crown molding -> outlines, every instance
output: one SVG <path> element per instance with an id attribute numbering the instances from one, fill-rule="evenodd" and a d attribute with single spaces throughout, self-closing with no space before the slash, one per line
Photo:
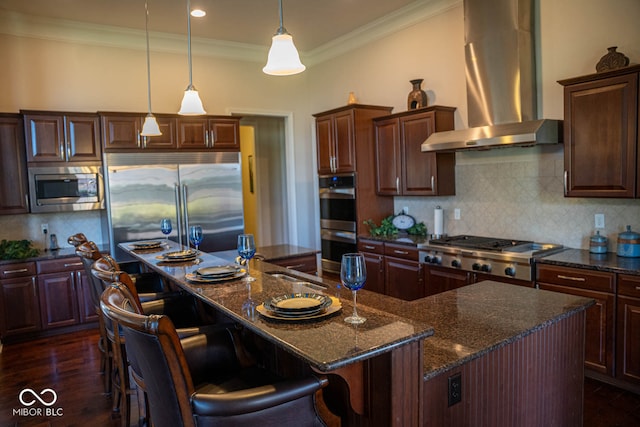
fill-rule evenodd
<path id="1" fill-rule="evenodd" d="M 34 16 L 4 10 L 0 10 L 0 34 L 37 39 L 115 48 L 146 50 L 146 38 L 144 31 L 125 28 Z M 300 56 L 309 67 L 350 51 L 458 6 L 463 0 L 418 0 L 396 11 L 308 52 L 300 52 Z M 192 37 L 192 51 L 194 55 L 217 57 L 228 59 L 263 63 L 266 59 L 269 47 L 242 43 Z M 155 52 L 182 54 L 186 53 L 186 36 L 157 32 L 150 32 L 150 49 Z"/>

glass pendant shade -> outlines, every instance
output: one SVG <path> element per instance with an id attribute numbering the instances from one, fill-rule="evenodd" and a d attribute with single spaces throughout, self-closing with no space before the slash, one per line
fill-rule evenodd
<path id="1" fill-rule="evenodd" d="M 291 35 L 287 33 L 273 35 L 272 45 L 269 51 L 267 63 L 262 71 L 267 74 L 280 76 L 297 74 L 303 72 L 306 68 L 301 62 Z"/>
<path id="2" fill-rule="evenodd" d="M 206 114 L 201 100 L 196 89 L 191 84 L 185 91 L 180 110 L 179 110 L 178 114 L 183 115 L 202 115 Z"/>
<path id="3" fill-rule="evenodd" d="M 158 124 L 154 115 L 150 113 L 146 117 L 143 126 L 141 134 L 143 136 L 157 136 L 162 135 Z"/>

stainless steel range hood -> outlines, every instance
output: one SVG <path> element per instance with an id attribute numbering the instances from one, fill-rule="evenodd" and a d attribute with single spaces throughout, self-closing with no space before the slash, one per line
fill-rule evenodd
<path id="1" fill-rule="evenodd" d="M 540 144 L 552 144 L 562 142 L 562 120 L 537 119 L 537 99 L 534 24 L 534 0 L 464 0 L 465 32 L 465 62 L 467 87 L 468 129 L 433 133 L 421 146 L 421 151 L 451 151 L 499 148 L 513 146 L 528 146 Z"/>

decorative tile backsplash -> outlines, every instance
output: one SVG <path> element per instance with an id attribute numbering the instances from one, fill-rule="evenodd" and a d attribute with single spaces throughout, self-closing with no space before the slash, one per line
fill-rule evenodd
<path id="1" fill-rule="evenodd" d="M 427 225 L 428 230 L 433 230 L 434 209 L 440 205 L 444 210 L 444 230 L 447 235 L 467 234 L 562 244 L 567 247 L 588 249 L 590 236 L 595 233 L 594 214 L 605 214 L 605 228 L 599 233 L 609 238 L 609 251 L 615 253 L 617 234 L 625 229 L 626 225 L 631 225 L 633 230 L 640 232 L 640 200 L 626 199 L 564 198 L 563 183 L 564 164 L 562 146 L 541 147 L 511 148 L 480 152 L 465 152 L 456 154 L 456 195 L 449 197 L 395 197 L 394 206 L 397 213 L 407 206 L 410 214 Z M 454 220 L 454 211 L 460 208 L 460 220 Z"/>

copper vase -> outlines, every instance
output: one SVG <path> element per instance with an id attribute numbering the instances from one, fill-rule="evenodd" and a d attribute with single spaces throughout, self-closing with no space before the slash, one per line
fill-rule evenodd
<path id="1" fill-rule="evenodd" d="M 426 92 L 421 89 L 421 85 L 424 79 L 415 79 L 409 81 L 413 86 L 413 90 L 409 93 L 408 97 L 407 106 L 408 110 L 416 109 L 426 107 L 428 101 Z"/>

